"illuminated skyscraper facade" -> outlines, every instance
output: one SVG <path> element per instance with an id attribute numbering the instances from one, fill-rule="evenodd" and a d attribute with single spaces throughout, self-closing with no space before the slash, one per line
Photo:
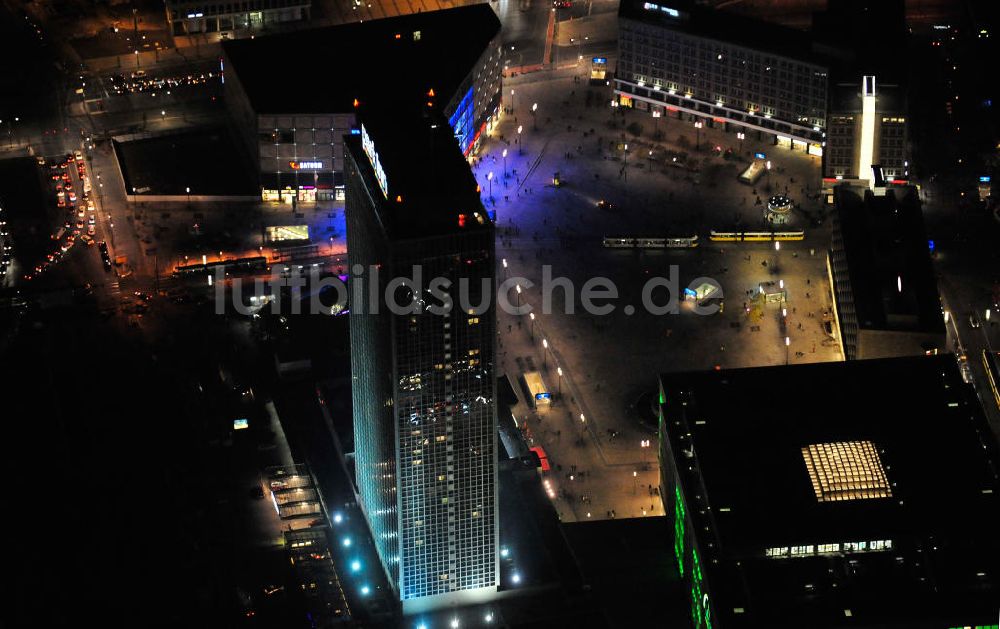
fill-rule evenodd
<path id="1" fill-rule="evenodd" d="M 361 111 L 361 134 L 346 138 L 347 234 L 352 275 L 351 342 L 357 481 L 364 511 L 374 535 L 383 566 L 402 600 L 404 613 L 489 599 L 497 587 L 496 430 L 494 357 L 495 313 L 492 296 L 495 273 L 494 228 L 480 202 L 478 189 L 447 120 L 440 115 L 382 115 Z M 376 293 L 379 312 L 373 312 L 371 293 Z M 386 298 L 401 307 L 390 313 Z M 367 285 L 362 298 L 357 287 Z M 412 278 L 409 284 L 394 278 Z"/>

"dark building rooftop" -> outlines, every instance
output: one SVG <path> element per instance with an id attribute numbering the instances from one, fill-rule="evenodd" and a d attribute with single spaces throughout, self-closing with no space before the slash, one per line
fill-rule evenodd
<path id="1" fill-rule="evenodd" d="M 829 110 L 831 114 L 846 113 L 862 113 L 862 100 L 861 96 L 863 75 L 857 74 L 852 81 L 839 82 L 830 87 L 829 93 L 830 105 Z M 876 107 L 879 115 L 890 114 L 906 115 L 906 92 L 899 84 L 884 83 L 880 81 L 880 77 L 876 75 Z"/>
<path id="2" fill-rule="evenodd" d="M 689 0 L 622 0 L 619 9 L 619 17 L 673 29 L 692 35 L 741 46 L 754 50 L 783 56 L 787 58 L 825 65 L 829 63 L 827 56 L 830 49 L 807 32 L 742 15 L 695 4 Z"/>
<path id="3" fill-rule="evenodd" d="M 859 329 L 914 331 L 945 334 L 940 302 L 919 200 L 914 187 L 894 188 L 887 190 L 885 196 L 876 196 L 865 188 L 841 183 L 833 191 L 842 245 L 847 259 Z"/>
<path id="4" fill-rule="evenodd" d="M 380 209 L 379 215 L 390 238 L 406 239 L 492 230 L 493 225 L 482 205 L 478 185 L 446 119 L 439 113 L 424 106 L 416 107 L 397 106 L 390 108 L 361 107 L 358 114 L 362 134 L 344 137 L 346 149 L 352 153 L 360 168 L 370 194 Z M 371 141 L 368 148 L 375 155 L 384 175 L 386 193 L 381 193 L 373 157 L 366 152 L 364 142 L 366 137 Z"/>
<path id="5" fill-rule="evenodd" d="M 450 9 L 248 39 L 223 41 L 223 49 L 231 64 L 225 70 L 236 73 L 256 113 L 335 113 L 352 111 L 354 99 L 364 102 L 403 93 L 423 92 L 430 88 L 450 99 L 500 29 L 500 22 L 488 2 Z"/>
<path id="6" fill-rule="evenodd" d="M 858 74 L 870 74 L 881 75 L 886 78 L 891 74 L 894 81 L 906 78 L 908 65 L 906 10 L 906 0 L 828 0 L 826 10 L 814 13 L 812 33 L 829 41 L 839 41 L 844 51 L 850 51 L 838 69 L 836 81 Z"/>
<path id="7" fill-rule="evenodd" d="M 719 627 L 944 627 L 995 622 L 1000 591 L 1000 542 L 995 529 L 1000 513 L 997 447 L 974 392 L 962 380 L 952 355 L 903 358 L 662 375 L 664 426 L 680 475 Z"/>

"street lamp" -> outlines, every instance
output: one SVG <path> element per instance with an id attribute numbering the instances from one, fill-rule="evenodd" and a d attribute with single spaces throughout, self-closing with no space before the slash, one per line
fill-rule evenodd
<path id="1" fill-rule="evenodd" d="M 624 180 L 627 184 L 627 155 L 628 145 L 626 142 L 623 146 L 623 166 Z"/>
<path id="2" fill-rule="evenodd" d="M 648 154 L 648 162 L 649 172 L 652 173 L 652 159 L 653 151 L 649 149 Z"/>
<path id="3" fill-rule="evenodd" d="M 515 104 L 514 106 L 515 100 L 515 90 L 511 88 L 510 92 L 511 96 L 511 104 L 510 111 L 512 115 L 514 114 L 515 110 Z"/>
<path id="4" fill-rule="evenodd" d="M 504 175 L 503 175 L 505 179 L 509 176 L 508 175 L 506 164 L 506 158 L 508 153 L 507 149 L 503 149 L 502 153 L 504 170 Z"/>
<path id="5" fill-rule="evenodd" d="M 532 104 L 533 125 L 533 129 L 537 131 L 537 114 L 536 116 L 537 108 L 537 103 Z"/>
<path id="6" fill-rule="evenodd" d="M 504 274 L 506 280 L 507 277 L 507 273 L 508 265 L 506 258 L 502 258 L 502 266 L 504 270 Z"/>
<path id="7" fill-rule="evenodd" d="M 547 367 L 547 353 L 549 345 L 546 339 L 542 339 L 543 351 L 543 367 Z"/>
<path id="8" fill-rule="evenodd" d="M 743 149 L 743 142 L 745 138 L 745 134 L 742 132 L 737 132 L 737 138 L 740 142 L 740 152 L 742 155 Z"/>
<path id="9" fill-rule="evenodd" d="M 530 336 L 533 342 L 534 335 L 533 334 L 533 328 L 535 319 L 535 315 L 533 311 L 529 313 L 530 325 Z"/>
<path id="10" fill-rule="evenodd" d="M 487 174 L 487 178 L 489 183 L 489 197 L 491 201 L 492 199 L 492 184 L 493 172 L 491 171 Z"/>
<path id="11" fill-rule="evenodd" d="M 188 205 L 190 205 L 190 187 L 186 187 L 187 199 Z"/>
<path id="12" fill-rule="evenodd" d="M 520 124 L 517 128 L 517 141 L 519 153 L 519 155 L 523 155 L 523 151 L 522 144 L 520 140 L 522 129 L 524 127 Z"/>
<path id="13" fill-rule="evenodd" d="M 582 424 L 586 422 L 586 419 L 583 413 L 580 413 L 579 418 Z"/>
<path id="14" fill-rule="evenodd" d="M 784 364 L 788 365 L 789 357 L 789 355 L 790 337 L 786 336 L 785 338 L 786 356 L 786 363 Z"/>
<path id="15" fill-rule="evenodd" d="M 520 298 L 522 290 L 520 284 L 516 284 L 515 286 L 517 297 L 517 306 L 519 310 L 520 308 L 521 302 Z"/>
<path id="16" fill-rule="evenodd" d="M 563 373 L 563 369 L 562 371 L 561 367 L 557 367 L 558 384 L 557 387 L 557 394 L 561 399 L 561 380 Z"/>
<path id="17" fill-rule="evenodd" d="M 697 121 L 693 124 L 696 129 L 696 150 L 700 150 L 700 130 L 703 126 L 703 123 L 701 121 Z"/>

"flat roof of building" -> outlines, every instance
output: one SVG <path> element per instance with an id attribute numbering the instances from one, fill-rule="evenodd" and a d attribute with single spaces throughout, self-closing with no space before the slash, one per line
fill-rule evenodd
<path id="1" fill-rule="evenodd" d="M 488 2 L 449 9 L 247 39 L 223 41 L 222 46 L 229 63 L 226 71 L 235 72 L 256 114 L 352 112 L 354 100 L 391 99 L 394 94 L 420 92 L 433 88 L 449 100 L 455 94 L 479 58 L 500 30 L 500 22 Z"/>
<path id="2" fill-rule="evenodd" d="M 805 62 L 827 65 L 829 61 L 817 48 L 817 40 L 808 32 L 734 13 L 696 4 L 688 0 L 622 0 L 619 9 L 619 17 L 668 28 L 695 36 L 710 39 Z"/>
<path id="3" fill-rule="evenodd" d="M 876 196 L 863 186 L 842 183 L 833 190 L 844 251 L 846 255 L 858 326 L 862 329 L 912 331 L 945 334 L 940 302 L 917 190 L 913 187 L 890 188 L 884 196 Z"/>
<path id="4" fill-rule="evenodd" d="M 661 375 L 665 429 L 674 456 L 715 607 L 723 626 L 778 626 L 787 627 L 872 626 L 950 626 L 940 621 L 975 619 L 988 612 L 995 618 L 1000 582 L 1000 542 L 994 532 L 1000 509 L 996 443 L 974 392 L 963 383 L 953 355 L 940 355 Z M 845 546 L 864 542 L 865 550 Z"/>
<path id="5" fill-rule="evenodd" d="M 425 107 L 409 108 L 400 106 L 389 108 L 363 107 L 359 109 L 360 134 L 345 137 L 345 146 L 358 164 L 369 191 L 377 205 L 387 233 L 391 239 L 409 239 L 492 230 L 493 225 L 482 204 L 478 185 L 446 119 L 437 111 Z M 374 161 L 364 148 L 365 136 L 371 141 L 369 148 L 375 154 L 384 174 L 386 193 L 382 193 L 375 170 Z"/>
<path id="6" fill-rule="evenodd" d="M 830 97 L 830 116 L 845 113 L 862 113 L 862 75 L 858 74 L 855 82 L 839 82 L 832 85 L 829 91 Z M 885 115 L 906 116 L 906 97 L 905 90 L 897 84 L 881 82 L 876 74 L 876 110 L 879 115 Z"/>
<path id="7" fill-rule="evenodd" d="M 189 188 L 191 196 L 258 196 L 259 192 L 248 167 L 248 162 L 237 149 L 228 129 L 223 126 L 192 129 L 113 142 L 126 191 L 131 194 L 134 189 L 139 197 L 146 195 L 178 196 L 187 194 Z"/>

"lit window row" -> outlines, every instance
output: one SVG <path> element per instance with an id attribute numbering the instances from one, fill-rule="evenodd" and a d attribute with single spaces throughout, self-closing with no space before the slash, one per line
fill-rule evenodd
<path id="1" fill-rule="evenodd" d="M 871 541 L 863 541 L 812 545 L 766 548 L 765 557 L 796 557 L 839 553 L 874 552 L 887 551 L 893 548 L 893 540 L 875 540 Z"/>

